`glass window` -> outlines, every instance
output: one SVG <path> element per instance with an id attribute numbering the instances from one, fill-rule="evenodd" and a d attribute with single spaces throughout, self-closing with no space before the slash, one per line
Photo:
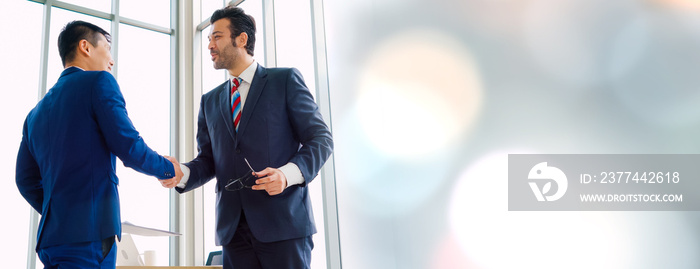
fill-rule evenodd
<path id="1" fill-rule="evenodd" d="M 301 72 L 307 85 L 315 98 L 315 80 L 312 35 L 310 7 L 308 0 L 275 1 L 275 32 L 277 56 L 277 65 L 280 67 L 295 67 Z"/>
<path id="2" fill-rule="evenodd" d="M 201 0 L 201 20 L 204 21 L 208 19 L 212 14 L 215 10 L 222 8 L 225 4 L 225 0 Z"/>
<path id="3" fill-rule="evenodd" d="M 120 36 L 112 37 L 113 47 L 118 47 L 120 51 L 119 59 L 115 59 L 120 76 L 118 80 L 125 98 L 130 117 L 140 134 L 151 148 L 162 154 L 169 154 L 170 122 L 170 36 L 126 25 L 120 25 Z M 23 27 L 9 30 L 8 35 L 22 37 L 22 49 L 35 53 L 17 54 L 4 44 L 0 56 L 14 63 L 1 68 L 3 73 L 10 74 L 15 70 L 22 70 L 21 74 L 13 75 L 16 79 L 6 88 L 25 89 L 12 94 L 12 98 L 0 98 L 10 103 L 0 105 L 7 115 L 18 115 L 14 117 L 6 117 L 8 122 L 3 125 L 16 126 L 17 131 L 5 134 L 7 143 L 3 148 L 13 148 L 9 155 L 0 155 L 7 164 L 14 164 L 21 135 L 22 124 L 26 114 L 37 102 L 38 90 L 42 18 L 43 5 L 25 1 L 2 1 L 0 11 L 0 22 L 11 26 L 17 21 L 26 21 Z M 169 190 L 162 188 L 156 179 L 125 168 L 118 161 L 117 173 L 121 180 L 120 188 L 123 221 L 129 221 L 137 225 L 169 230 Z M 59 33 L 68 22 L 75 20 L 87 21 L 111 32 L 110 21 L 54 7 L 51 11 L 51 22 L 49 26 L 48 52 L 47 89 L 53 86 L 64 69 L 56 46 Z M 136 13 L 129 13 L 135 9 L 133 1 L 121 0 L 121 14 L 133 19 L 142 19 L 150 23 L 167 27 L 170 23 L 170 1 L 148 2 L 166 8 L 149 10 L 149 15 L 142 18 Z M 169 255 L 169 238 L 133 236 L 140 251 L 155 250 L 157 254 L 156 265 L 168 265 Z M 15 207 L 5 215 L 19 216 L 18 230 L 26 229 L 30 208 L 13 187 L 11 193 L 2 195 L 27 206 Z M 111 12 L 111 0 L 89 1 L 68 0 L 64 2 L 106 12 Z M 26 257 L 28 233 L 15 233 L 19 237 L 13 240 L 12 251 L 2 249 L 3 253 L 17 252 L 17 257 Z M 14 260 L 19 263 L 8 267 L 23 268 L 26 260 L 22 258 Z M 157 49 L 142 52 L 144 42 Z M 6 177 L 13 178 L 14 170 L 13 166 L 2 170 L 12 174 Z M 37 259 L 37 268 L 42 268 L 41 264 Z M 139 2 L 139 8 L 143 10 L 143 4 Z M 25 20 L 28 16 L 36 20 Z M 151 64 L 144 64 L 146 58 Z"/>
<path id="4" fill-rule="evenodd" d="M 9 259 L 3 259 L 3 268 L 26 268 L 26 260 L 28 247 L 30 206 L 19 193 L 14 183 L 16 158 L 22 135 L 23 124 L 27 114 L 36 104 L 38 100 L 41 34 L 41 18 L 43 5 L 26 1 L 1 1 L 0 6 L 0 25 L 5 25 L 3 35 L 7 37 L 15 37 L 0 44 L 0 59 L 10 64 L 0 65 L 0 72 L 6 79 L 0 80 L 0 88 L 6 89 L 0 93 L 0 112 L 2 116 L 2 126 L 7 130 L 0 135 L 0 148 L 6 149 L 0 152 L 0 176 L 9 186 L 0 189 L 0 195 L 3 206 L 0 207 L 0 215 L 5 216 L 2 226 L 5 232 L 3 236 L 4 243 L 0 245 L 0 253 Z"/>
<path id="5" fill-rule="evenodd" d="M 54 7 L 52 8 L 50 29 L 49 48 L 47 80 L 47 91 L 56 83 L 61 73 L 64 69 L 58 51 L 57 43 L 58 36 L 67 23 L 76 20 L 80 20 L 95 24 L 108 32 L 111 32 L 110 21 L 82 14 Z"/>
<path id="6" fill-rule="evenodd" d="M 126 102 L 130 119 L 150 148 L 162 155 L 169 155 L 170 135 L 170 36 L 144 29 L 122 24 L 120 28 L 118 70 L 118 81 Z M 128 221 L 134 224 L 164 230 L 169 230 L 169 190 L 162 187 L 155 177 L 148 176 L 139 173 L 129 168 L 125 168 L 118 162 L 117 174 L 120 179 L 120 194 L 122 221 Z M 151 237 L 133 236 L 139 251 L 156 250 L 156 265 L 168 265 L 169 252 L 168 237 Z M 149 44 L 144 48 L 144 43 Z"/>
<path id="7" fill-rule="evenodd" d="M 63 2 L 72 4 L 104 12 L 110 13 L 111 11 L 111 0 L 65 0 L 61 2 Z"/>
<path id="8" fill-rule="evenodd" d="M 120 8 L 119 6 L 120 16 L 149 23 L 160 26 L 170 28 L 170 0 L 151 0 L 147 1 L 137 0 L 119 0 Z"/>

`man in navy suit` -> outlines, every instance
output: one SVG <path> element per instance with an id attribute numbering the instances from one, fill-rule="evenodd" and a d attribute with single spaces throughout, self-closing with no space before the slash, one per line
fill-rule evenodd
<path id="1" fill-rule="evenodd" d="M 123 96 L 115 79 L 109 72 L 114 64 L 110 51 L 110 35 L 102 29 L 88 22 L 74 21 L 65 26 L 59 36 L 59 53 L 65 68 L 57 82 L 28 115 L 24 124 L 23 133 L 16 164 L 16 183 L 20 192 L 33 208 L 42 215 L 38 229 L 37 252 L 45 268 L 115 268 L 116 258 L 115 235 L 120 238 L 121 226 L 117 176 L 115 171 L 116 155 L 125 165 L 145 174 L 156 176 L 164 187 L 173 188 L 183 175 L 176 160 L 160 156 L 146 145 L 128 117 Z"/>
<path id="2" fill-rule="evenodd" d="M 202 96 L 198 121 L 197 139 L 199 152 L 196 158 L 183 166 L 184 177 L 176 189 L 181 193 L 200 187 L 216 176 L 217 207 L 216 212 L 216 244 L 223 246 L 223 263 L 225 269 L 270 268 L 309 268 L 313 244 L 312 237 L 316 229 L 307 186 L 314 178 L 331 153 L 333 145 L 331 134 L 298 70 L 291 68 L 263 68 L 252 59 L 255 40 L 255 21 L 240 8 L 228 7 L 215 11 L 212 16 L 209 48 L 215 69 L 227 69 L 231 79 Z"/>

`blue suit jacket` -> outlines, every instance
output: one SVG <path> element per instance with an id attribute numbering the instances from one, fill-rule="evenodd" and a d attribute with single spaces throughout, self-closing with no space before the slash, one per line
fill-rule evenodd
<path id="1" fill-rule="evenodd" d="M 24 123 L 23 134 L 16 165 L 16 183 L 20 192 L 33 208 L 42 215 L 38 230 L 37 249 L 62 244 L 101 240 L 114 235 L 121 235 L 121 226 L 117 176 L 115 172 L 116 154 L 126 166 L 161 179 L 174 177 L 174 165 L 148 147 L 135 129 L 127 115 L 125 102 L 114 77 L 108 72 L 85 71 L 74 67 L 65 69 L 56 84 L 28 115 Z"/>
<path id="2" fill-rule="evenodd" d="M 246 219 L 254 236 L 260 241 L 271 242 L 308 236 L 316 232 L 312 209 L 306 184 L 314 178 L 331 153 L 333 145 L 331 134 L 298 70 L 287 68 L 265 68 L 258 65 L 242 112 L 238 133 L 234 130 L 230 102 L 230 82 L 226 82 L 202 96 L 198 122 L 197 140 L 199 153 L 195 159 L 185 164 L 191 171 L 189 179 L 184 189 L 177 188 L 178 192 L 185 192 L 201 186 L 216 176 L 217 207 L 216 212 L 216 245 L 224 245 L 230 243 L 240 219 L 241 210 L 245 212 Z M 228 180 L 244 175 L 248 170 L 244 157 L 249 161 L 253 169 L 259 171 L 267 167 L 279 168 L 290 161 L 298 166 L 305 180 L 304 184 L 291 186 L 278 195 L 272 196 L 263 191 L 245 188 L 239 191 L 226 191 L 224 187 Z"/>

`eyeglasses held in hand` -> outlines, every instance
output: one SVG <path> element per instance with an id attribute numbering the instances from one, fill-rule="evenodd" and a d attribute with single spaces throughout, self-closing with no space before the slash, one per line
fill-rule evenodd
<path id="1" fill-rule="evenodd" d="M 254 170 L 249 163 L 245 157 L 244 160 L 250 169 L 242 176 L 236 179 L 230 179 L 225 186 L 226 191 L 236 191 L 240 190 L 244 188 L 252 188 L 253 185 L 255 185 L 255 181 L 257 177 L 253 175 Z"/>

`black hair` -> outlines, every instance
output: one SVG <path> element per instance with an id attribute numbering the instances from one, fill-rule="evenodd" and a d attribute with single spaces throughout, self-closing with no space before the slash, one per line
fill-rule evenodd
<path id="1" fill-rule="evenodd" d="M 230 25 L 231 37 L 233 41 L 235 45 L 235 38 L 245 31 L 248 37 L 247 43 L 245 46 L 247 53 L 253 57 L 254 53 L 256 26 L 254 18 L 244 12 L 242 8 L 231 6 L 226 7 L 215 11 L 212 15 L 210 21 L 211 24 L 221 19 L 229 19 Z"/>
<path id="2" fill-rule="evenodd" d="M 64 66 L 75 59 L 78 45 L 81 40 L 86 40 L 94 46 L 97 46 L 100 34 L 106 38 L 107 42 L 111 42 L 111 38 L 110 34 L 101 28 L 93 24 L 86 22 L 77 20 L 68 23 L 62 30 L 58 38 L 58 46 L 61 59 Z"/>

